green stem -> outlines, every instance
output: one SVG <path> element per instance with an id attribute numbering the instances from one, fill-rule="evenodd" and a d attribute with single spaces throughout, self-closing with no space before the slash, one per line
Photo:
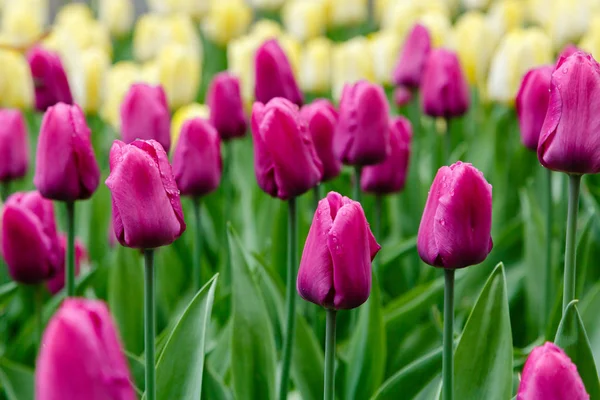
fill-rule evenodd
<path id="1" fill-rule="evenodd" d="M 145 369 L 145 384 L 146 400 L 156 400 L 155 377 L 155 287 L 155 280 L 156 272 L 154 266 L 154 249 L 144 249 L 145 269 L 145 280 L 144 303 L 145 311 L 144 315 L 145 349 L 146 364 Z"/>
<path id="2" fill-rule="evenodd" d="M 43 328 L 44 330 L 43 323 L 43 291 L 44 289 L 42 284 L 38 284 L 35 288 L 35 304 L 36 332 L 37 336 L 38 350 L 41 348 L 42 344 Z"/>
<path id="3" fill-rule="evenodd" d="M 378 193 L 375 197 L 375 212 L 374 231 L 374 235 L 377 240 L 380 241 L 382 240 L 382 219 L 383 203 L 384 197 Z M 381 278 L 379 275 L 380 270 L 379 269 L 379 264 L 376 258 L 373 263 L 374 273 L 380 280 Z"/>
<path id="4" fill-rule="evenodd" d="M 357 165 L 356 167 L 355 165 L 354 176 L 353 196 L 353 200 L 360 202 L 361 200 L 361 194 L 360 181 L 362 169 L 362 166 Z"/>
<path id="5" fill-rule="evenodd" d="M 443 395 L 443 400 L 453 400 L 453 369 L 454 365 L 453 356 L 453 334 L 454 312 L 454 275 L 455 271 L 452 269 L 445 269 L 444 313 L 443 326 L 443 369 L 442 367 L 443 383 L 442 387 Z"/>
<path id="6" fill-rule="evenodd" d="M 552 311 L 553 296 L 552 295 L 553 280 L 552 267 L 552 255 L 553 223 L 553 211 L 552 188 L 552 172 L 550 169 L 546 169 L 547 183 L 547 191 L 546 195 L 547 199 L 546 222 L 546 270 L 545 283 L 544 304 L 545 308 L 543 316 L 543 324 L 541 324 L 540 328 L 542 332 L 550 319 L 550 315 Z"/>
<path id="7" fill-rule="evenodd" d="M 576 265 L 576 238 L 577 220 L 581 175 L 569 175 L 569 192 L 568 209 L 565 256 L 563 298 L 563 313 L 567 306 L 575 297 Z"/>
<path id="8" fill-rule="evenodd" d="M 450 159 L 452 152 L 452 143 L 450 131 L 450 118 L 445 118 L 445 122 L 444 145 L 444 159 L 442 163 L 442 165 L 446 165 L 446 163 L 450 163 Z"/>
<path id="9" fill-rule="evenodd" d="M 326 309 L 326 331 L 325 354 L 324 386 L 324 400 L 334 400 L 335 396 L 335 390 L 334 386 L 335 382 L 335 352 L 336 330 L 336 310 L 332 309 Z"/>
<path id="10" fill-rule="evenodd" d="M 321 200 L 322 196 L 321 192 L 322 184 L 319 184 L 313 188 L 313 199 L 314 209 L 316 210 L 318 206 L 319 201 Z"/>
<path id="11" fill-rule="evenodd" d="M 295 312 L 296 293 L 295 288 L 297 255 L 296 257 L 297 239 L 297 222 L 296 201 L 295 197 L 288 200 L 288 260 L 287 273 L 286 296 L 286 319 L 287 317 L 285 335 L 283 347 L 282 370 L 279 391 L 279 399 L 284 400 L 287 398 L 288 388 L 288 382 L 292 353 L 292 347 L 294 339 L 296 317 Z"/>
<path id="12" fill-rule="evenodd" d="M 201 216 L 201 201 L 200 197 L 193 197 L 193 206 L 195 229 L 194 257 L 193 277 L 194 287 L 194 291 L 200 290 L 202 285 L 201 270 L 202 241 Z"/>
<path id="13" fill-rule="evenodd" d="M 9 196 L 10 194 L 10 182 L 8 181 L 3 181 L 0 186 L 2 201 L 5 202 Z"/>
<path id="14" fill-rule="evenodd" d="M 65 278 L 65 286 L 67 290 L 67 296 L 72 298 L 75 294 L 75 202 L 71 201 L 66 201 L 67 219 L 67 260 Z"/>

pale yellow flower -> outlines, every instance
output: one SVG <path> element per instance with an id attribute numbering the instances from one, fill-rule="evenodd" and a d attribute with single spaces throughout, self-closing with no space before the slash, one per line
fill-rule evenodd
<path id="1" fill-rule="evenodd" d="M 90 21 L 94 19 L 93 13 L 91 9 L 85 3 L 77 2 L 70 2 L 59 9 L 54 21 L 54 25 L 68 25 L 72 23 L 77 23 L 83 21 Z"/>
<path id="2" fill-rule="evenodd" d="M 430 34 L 433 47 L 447 46 L 449 37 L 451 34 L 452 27 L 448 16 L 441 12 L 437 11 L 435 12 L 429 12 L 425 13 L 419 18 L 419 22 L 427 28 Z"/>
<path id="3" fill-rule="evenodd" d="M 97 48 L 92 48 L 81 52 L 77 60 L 77 64 L 69 70 L 69 80 L 70 86 L 74 99 L 82 108 L 86 113 L 97 113 L 100 109 L 104 98 L 105 82 L 106 77 L 110 64 L 110 59 L 105 52 Z"/>
<path id="4" fill-rule="evenodd" d="M 547 6 L 550 11 L 549 16 L 544 27 L 551 39 L 556 51 L 560 51 L 566 44 L 578 42 L 582 36 L 588 29 L 591 12 L 589 5 L 585 0 L 578 1 L 566 0 L 553 0 Z"/>
<path id="5" fill-rule="evenodd" d="M 248 0 L 248 1 L 253 8 L 255 8 L 263 10 L 276 10 L 280 8 L 285 2 L 285 0 Z"/>
<path id="6" fill-rule="evenodd" d="M 23 54 L 12 50 L 0 49 L 0 93 L 3 93 L 0 97 L 0 107 L 7 108 L 29 109 L 33 104 L 34 89 L 29 66 Z"/>
<path id="7" fill-rule="evenodd" d="M 122 61 L 113 65 L 106 74 L 105 82 L 106 82 L 105 96 L 101 111 L 101 117 L 112 125 L 117 131 L 120 127 L 120 107 L 126 93 L 132 84 L 141 81 L 141 73 L 139 65 L 133 62 L 127 61 Z"/>
<path id="8" fill-rule="evenodd" d="M 386 30 L 393 30 L 398 36 L 399 40 L 404 41 L 404 39 L 408 33 L 419 19 L 422 12 L 417 2 L 413 1 L 408 2 L 406 1 L 400 1 L 396 2 L 390 1 L 390 2 L 382 18 L 382 28 Z"/>
<path id="9" fill-rule="evenodd" d="M 166 93 L 170 108 L 175 109 L 180 107 L 195 100 L 199 89 L 201 77 L 201 63 L 198 57 L 194 54 L 189 52 L 185 46 L 174 43 L 163 48 L 156 58 L 159 74 L 159 80 Z"/>
<path id="10" fill-rule="evenodd" d="M 31 45 L 41 37 L 45 30 L 48 17 L 48 7 L 47 0 L 14 0 L 6 2 L 1 14 L 1 25 L 0 29 L 3 43 L 10 46 L 21 47 Z"/>
<path id="11" fill-rule="evenodd" d="M 370 55 L 373 61 L 373 67 L 374 77 L 376 82 L 385 85 L 390 85 L 391 83 L 392 72 L 398 57 L 399 50 L 401 46 L 401 43 L 396 34 L 390 31 L 382 31 L 375 33 L 369 37 Z"/>
<path id="12" fill-rule="evenodd" d="M 250 31 L 249 35 L 255 38 L 259 41 L 262 42 L 268 39 L 280 37 L 279 36 L 283 33 L 281 25 L 274 21 L 269 19 L 262 19 L 253 24 Z"/>
<path id="13" fill-rule="evenodd" d="M 526 13 L 526 5 L 524 1 L 520 0 L 502 0 L 497 2 L 493 3 L 489 11 L 487 19 L 490 26 L 499 36 L 518 28 L 522 27 L 525 21 Z"/>
<path id="14" fill-rule="evenodd" d="M 289 61 L 295 76 L 297 77 L 299 72 L 300 65 L 301 51 L 301 45 L 298 40 L 288 35 L 284 34 L 277 38 L 279 44 L 286 55 Z"/>
<path id="15" fill-rule="evenodd" d="M 243 0 L 219 0 L 212 3 L 208 14 L 202 24 L 203 29 L 207 36 L 214 42 L 220 45 L 225 45 L 231 40 L 245 33 L 252 20 L 252 11 Z"/>
<path id="16" fill-rule="evenodd" d="M 197 103 L 192 103 L 180 107 L 175 112 L 171 120 L 171 126 L 170 130 L 171 134 L 171 148 L 174 152 L 183 124 L 190 119 L 199 118 L 208 119 L 210 114 L 209 108 L 206 105 Z"/>
<path id="17" fill-rule="evenodd" d="M 107 28 L 112 35 L 117 36 L 121 36 L 129 32 L 132 27 L 134 16 L 133 0 L 103 0 L 98 2 L 99 4 L 99 19 Z"/>
<path id="18" fill-rule="evenodd" d="M 254 99 L 254 55 L 261 42 L 253 36 L 245 36 L 229 42 L 227 49 L 228 68 L 230 72 L 239 77 L 242 97 L 245 105 L 248 110 Z"/>
<path id="19" fill-rule="evenodd" d="M 282 10 L 282 20 L 287 32 L 297 39 L 303 41 L 319 36 L 325 33 L 326 27 L 326 4 L 324 0 L 292 0 L 287 2 Z"/>
<path id="20" fill-rule="evenodd" d="M 154 12 L 164 14 L 170 14 L 179 13 L 191 16 L 196 19 L 199 19 L 207 13 L 211 4 L 218 0 L 147 0 L 150 9 Z"/>
<path id="21" fill-rule="evenodd" d="M 331 87 L 331 66 L 332 62 L 331 57 L 332 45 L 331 41 L 324 37 L 320 37 L 308 41 L 303 48 L 300 65 L 299 78 L 299 85 L 303 91 L 314 93 L 324 93 L 330 91 Z"/>
<path id="22" fill-rule="evenodd" d="M 579 48 L 592 54 L 596 59 L 600 59 L 600 13 L 595 15 L 591 19 L 589 29 L 582 39 L 579 44 Z"/>
<path id="23" fill-rule="evenodd" d="M 366 21 L 368 16 L 368 0 L 328 0 L 329 24 L 332 26 L 342 26 L 357 25 Z"/>
<path id="24" fill-rule="evenodd" d="M 462 5 L 467 9 L 472 10 L 483 10 L 487 8 L 490 2 L 490 0 L 461 0 Z"/>
<path id="25" fill-rule="evenodd" d="M 375 81 L 373 61 L 371 57 L 368 57 L 369 53 L 369 41 L 364 37 L 359 36 L 340 44 L 335 47 L 333 52 L 332 75 L 332 90 L 333 98 L 337 101 L 340 99 L 342 90 L 346 83 L 352 83 L 364 79 L 371 81 Z"/>

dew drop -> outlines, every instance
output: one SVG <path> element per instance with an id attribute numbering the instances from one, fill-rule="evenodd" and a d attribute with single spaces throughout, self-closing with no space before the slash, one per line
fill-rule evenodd
<path id="1" fill-rule="evenodd" d="M 445 226 L 445 221 L 443 218 L 439 220 L 440 224 L 443 226 Z"/>
<path id="2" fill-rule="evenodd" d="M 564 74 L 567 74 L 568 72 L 568 68 L 566 67 L 565 66 L 562 70 L 563 75 Z"/>

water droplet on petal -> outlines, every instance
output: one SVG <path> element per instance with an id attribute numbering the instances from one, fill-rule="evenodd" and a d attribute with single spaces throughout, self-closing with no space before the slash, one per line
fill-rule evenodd
<path id="1" fill-rule="evenodd" d="M 563 75 L 564 74 L 567 74 L 568 72 L 568 68 L 566 67 L 565 66 L 562 70 Z"/>

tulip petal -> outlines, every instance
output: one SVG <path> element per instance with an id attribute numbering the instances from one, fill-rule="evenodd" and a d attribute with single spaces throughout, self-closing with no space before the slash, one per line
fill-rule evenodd
<path id="1" fill-rule="evenodd" d="M 256 103 L 254 104 L 252 112 L 252 131 L 254 155 L 255 174 L 259 187 L 268 194 L 272 196 L 277 196 L 277 188 L 274 175 L 275 174 L 273 161 L 268 151 L 264 140 L 261 134 L 260 128 L 265 114 L 265 106 L 261 103 Z"/>

